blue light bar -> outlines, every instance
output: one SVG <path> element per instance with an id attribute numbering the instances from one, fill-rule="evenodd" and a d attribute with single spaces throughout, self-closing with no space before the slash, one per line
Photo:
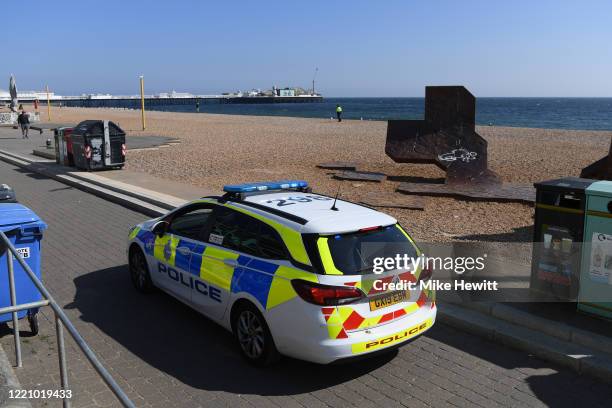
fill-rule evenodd
<path id="1" fill-rule="evenodd" d="M 223 191 L 231 193 L 243 193 L 259 191 L 274 190 L 284 190 L 308 187 L 308 182 L 301 180 L 282 180 L 280 181 L 262 182 L 248 183 L 232 185 L 226 185 L 223 187 Z"/>

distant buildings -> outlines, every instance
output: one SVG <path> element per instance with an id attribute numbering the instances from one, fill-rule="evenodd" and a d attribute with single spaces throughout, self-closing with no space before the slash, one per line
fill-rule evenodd
<path id="1" fill-rule="evenodd" d="M 277 91 L 276 96 L 283 97 L 292 97 L 296 96 L 295 93 L 295 89 L 289 88 L 286 88 L 282 89 L 277 89 Z"/>
<path id="2" fill-rule="evenodd" d="M 47 100 L 47 93 L 44 91 L 18 91 L 17 96 L 18 94 L 18 100 L 31 101 L 38 99 L 39 100 Z M 0 89 L 0 101 L 10 101 L 10 94 L 7 90 Z M 55 92 L 49 92 L 49 98 L 53 100 L 60 99 L 63 97 L 53 94 Z"/>
<path id="3" fill-rule="evenodd" d="M 197 96 L 190 93 L 182 92 L 177 92 L 173 90 L 171 92 L 167 93 L 160 93 L 156 95 L 153 95 L 153 97 L 160 98 L 194 98 Z"/>
<path id="4" fill-rule="evenodd" d="M 265 97 L 269 98 L 280 97 L 285 98 L 321 96 L 319 95 L 313 95 L 312 92 L 299 87 L 291 88 L 292 87 L 278 88 L 274 85 L 271 90 L 252 89 L 246 92 L 239 91 L 235 92 L 226 92 L 219 95 L 196 95 L 186 92 L 177 92 L 173 90 L 170 92 L 163 92 L 151 95 L 144 95 L 148 99 L 177 99 L 200 98 L 232 98 Z M 121 99 L 139 99 L 141 95 L 114 95 L 106 93 L 84 93 L 80 95 L 70 96 L 66 96 L 58 95 L 53 92 L 49 92 L 49 99 L 53 101 L 70 100 L 98 100 Z M 18 98 L 20 102 L 31 102 L 35 100 L 46 101 L 48 94 L 44 91 L 18 91 Z M 11 102 L 10 94 L 7 90 L 0 89 L 0 103 Z"/>

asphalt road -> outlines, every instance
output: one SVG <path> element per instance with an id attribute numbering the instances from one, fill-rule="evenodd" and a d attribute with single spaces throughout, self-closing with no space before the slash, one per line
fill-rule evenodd
<path id="1" fill-rule="evenodd" d="M 0 162 L 0 183 L 12 184 L 20 201 L 37 212 L 49 226 L 43 241 L 43 281 L 108 369 L 137 405 L 149 407 L 248 406 L 296 407 L 357 406 L 361 407 L 480 406 L 484 407 L 551 406 L 610 406 L 612 387 L 532 357 L 526 353 L 509 349 L 472 335 L 438 324 L 424 336 L 394 353 L 374 359 L 341 366 L 319 366 L 285 358 L 276 366 L 263 370 L 250 367 L 241 360 L 229 334 L 200 315 L 164 294 L 141 295 L 132 289 L 128 276 L 124 248 L 128 228 L 147 217 L 57 182 Z M 59 379 L 52 312 L 44 310 L 41 321 L 41 333 L 36 337 L 28 337 L 24 326 L 23 342 L 24 367 L 15 371 L 25 389 L 58 389 Z M 70 386 L 74 394 L 73 407 L 117 406 L 116 401 L 73 343 L 68 341 Z M 12 337 L 9 327 L 0 327 L 0 342 L 10 358 L 14 358 Z M 34 407 L 62 406 L 59 400 L 32 400 Z"/>

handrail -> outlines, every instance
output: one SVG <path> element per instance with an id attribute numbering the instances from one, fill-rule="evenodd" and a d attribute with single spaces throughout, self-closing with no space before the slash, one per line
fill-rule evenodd
<path id="1" fill-rule="evenodd" d="M 131 408 L 135 406 L 125 393 L 119 386 L 97 358 L 94 353 L 68 318 L 64 312 L 12 244 L 4 232 L 0 230 L 0 238 L 6 245 L 10 252 L 7 251 L 7 264 L 8 268 L 11 303 L 10 307 L 0 309 L 0 314 L 4 314 L 4 310 L 12 314 L 17 367 L 21 367 L 21 349 L 19 331 L 18 311 L 33 308 L 32 304 L 38 304 L 45 307 L 45 302 L 53 311 L 55 315 L 60 371 L 61 388 L 66 392 L 68 388 L 68 384 L 63 327 L 65 327 L 91 364 L 123 406 Z M 13 262 L 13 256 L 15 257 L 46 301 L 32 303 L 17 305 L 15 290 Z M 68 408 L 72 405 L 68 397 L 68 393 L 64 393 L 63 407 Z"/>

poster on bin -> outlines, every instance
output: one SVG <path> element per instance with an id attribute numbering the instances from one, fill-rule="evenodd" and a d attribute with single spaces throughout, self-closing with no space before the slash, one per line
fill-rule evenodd
<path id="1" fill-rule="evenodd" d="M 594 232 L 592 236 L 591 245 L 591 259 L 589 273 L 591 281 L 612 285 L 612 235 L 602 233 Z"/>

